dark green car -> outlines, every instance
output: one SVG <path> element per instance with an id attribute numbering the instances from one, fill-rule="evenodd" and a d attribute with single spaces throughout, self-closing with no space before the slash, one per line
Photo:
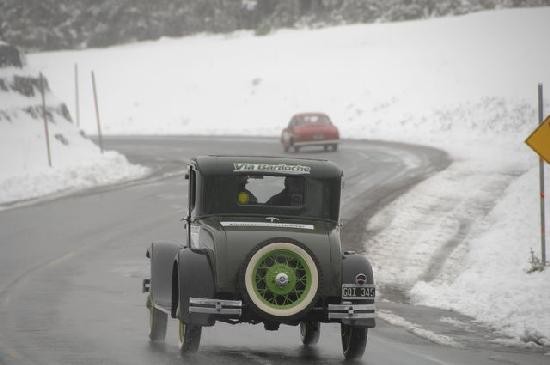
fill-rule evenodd
<path id="1" fill-rule="evenodd" d="M 202 326 L 212 326 L 217 322 L 263 324 L 266 330 L 277 330 L 280 324 L 299 326 L 303 345 L 313 345 L 318 341 L 321 322 L 340 322 L 343 350 L 345 358 L 361 357 L 366 347 L 368 328 L 375 327 L 375 289 L 371 266 L 365 256 L 341 251 L 339 213 L 342 169 L 327 160 L 244 156 L 203 156 L 192 159 L 186 177 L 189 181 L 189 206 L 185 224 L 186 234 L 182 244 L 167 242 L 154 242 L 146 252 L 151 261 L 151 278 L 144 280 L 143 291 L 148 292 L 147 305 L 150 312 L 150 340 L 161 341 L 165 336 L 168 316 L 178 319 L 182 352 L 196 351 L 199 346 Z"/>

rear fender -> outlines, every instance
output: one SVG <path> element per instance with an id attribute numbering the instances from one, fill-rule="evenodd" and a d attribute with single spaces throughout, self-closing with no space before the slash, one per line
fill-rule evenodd
<path id="1" fill-rule="evenodd" d="M 349 255 L 344 255 L 342 262 L 342 284 L 356 284 L 356 276 L 359 274 L 365 274 L 367 278 L 366 284 L 374 284 L 373 272 L 371 264 L 365 256 L 356 254 Z M 376 326 L 375 319 L 373 318 L 367 318 L 363 319 L 342 319 L 342 323 L 345 324 L 358 327 L 365 327 L 372 328 Z M 375 302 L 372 299 L 366 300 L 352 300 L 353 303 L 371 304 Z"/>
<path id="2" fill-rule="evenodd" d="M 150 294 L 154 305 L 159 306 L 166 310 L 170 310 L 172 301 L 172 288 L 171 284 L 172 278 L 172 264 L 177 255 L 177 252 L 184 247 L 174 242 L 156 242 L 151 244 L 151 245 L 147 251 L 147 257 L 149 257 L 151 261 L 151 277 Z"/>
<path id="3" fill-rule="evenodd" d="M 172 316 L 178 318 L 186 323 L 194 324 L 204 326 L 209 326 L 213 325 L 215 321 L 212 315 L 200 313 L 189 313 L 189 298 L 215 298 L 215 292 L 214 270 L 207 253 L 200 252 L 187 248 L 179 251 L 177 259 L 173 266 L 172 311 Z"/>
<path id="4" fill-rule="evenodd" d="M 372 267 L 369 261 L 365 256 L 356 254 L 350 255 L 344 255 L 342 262 L 342 284 L 355 284 L 355 279 L 356 275 L 363 273 L 367 276 L 367 284 L 374 284 L 373 273 Z"/>

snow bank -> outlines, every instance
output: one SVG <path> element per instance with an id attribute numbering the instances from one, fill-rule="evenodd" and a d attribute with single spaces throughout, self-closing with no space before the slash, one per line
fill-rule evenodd
<path id="1" fill-rule="evenodd" d="M 95 132 L 90 76 L 92 68 L 96 73 L 105 132 L 116 134 L 214 134 L 277 135 L 293 113 L 314 110 L 328 112 L 346 138 L 373 138 L 427 144 L 448 150 L 455 161 L 448 170 L 426 181 L 387 207 L 369 223 L 370 239 L 365 243 L 375 265 L 379 285 L 399 288 L 418 302 L 460 310 L 524 340 L 539 336 L 550 338 L 550 323 L 539 318 L 550 311 L 548 296 L 549 272 L 525 275 L 531 246 L 538 252 L 537 181 L 532 169 L 538 161 L 523 142 L 536 124 L 536 86 L 541 81 L 550 89 L 550 43 L 546 40 L 550 31 L 550 7 L 477 13 L 461 17 L 391 24 L 356 25 L 309 31 L 279 31 L 264 38 L 243 31 L 226 36 L 198 36 L 133 44 L 117 48 L 35 54 L 28 57 L 32 65 L 46 73 L 55 91 L 65 100 L 73 100 L 72 69 L 77 62 L 81 71 L 82 127 L 89 133 Z"/>
<path id="2" fill-rule="evenodd" d="M 27 68 L 21 69 L 13 67 L 0 68 L 0 145 L 0 205 L 34 198 L 49 194 L 107 184 L 142 177 L 147 171 L 144 167 L 129 164 L 125 157 L 115 152 L 100 153 L 99 148 L 90 140 L 84 137 L 71 121 L 66 108 L 47 88 L 46 99 L 52 163 L 53 169 L 48 166 L 47 148 L 42 111 L 42 103 L 38 87 L 39 83 L 38 73 Z"/>
<path id="3" fill-rule="evenodd" d="M 527 261 L 531 248 L 538 253 L 540 245 L 536 233 L 540 231 L 538 206 L 539 202 L 537 181 L 538 177 L 538 168 L 533 168 L 511 183 L 505 191 L 503 196 L 489 214 L 476 223 L 475 228 L 466 239 L 468 243 L 467 252 L 454 252 L 451 260 L 447 260 L 441 274 L 431 282 L 419 281 L 413 288 L 411 293 L 413 302 L 445 308 L 455 309 L 486 322 L 491 323 L 508 335 L 550 347 L 550 270 L 528 274 L 529 265 Z"/>
<path id="4" fill-rule="evenodd" d="M 444 335 L 438 334 L 423 328 L 419 325 L 408 321 L 401 317 L 392 313 L 392 312 L 385 310 L 377 310 L 377 317 L 381 318 L 387 322 L 397 326 L 405 328 L 408 331 L 426 339 L 430 341 L 438 344 L 460 348 L 462 346 L 452 338 Z"/>

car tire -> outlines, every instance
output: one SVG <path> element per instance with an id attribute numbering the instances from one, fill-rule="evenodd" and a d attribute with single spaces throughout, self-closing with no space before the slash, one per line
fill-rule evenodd
<path id="1" fill-rule="evenodd" d="M 332 151 L 335 152 L 338 150 L 338 146 L 337 144 L 333 144 L 332 147 Z"/>
<path id="2" fill-rule="evenodd" d="M 182 354 L 191 353 L 197 352 L 199 348 L 201 339 L 202 331 L 202 326 L 187 324 L 180 320 L 179 319 L 178 334 L 180 346 L 180 350 Z"/>
<path id="3" fill-rule="evenodd" d="M 299 326 L 300 328 L 300 336 L 303 344 L 307 346 L 314 345 L 318 343 L 320 335 L 320 322 L 316 321 L 302 321 Z"/>
<path id="4" fill-rule="evenodd" d="M 284 144 L 283 147 L 285 153 L 287 153 L 289 150 L 289 145 Z"/>
<path id="5" fill-rule="evenodd" d="M 154 307 L 150 295 L 147 299 L 147 303 L 146 305 L 149 311 L 149 337 L 151 341 L 157 342 L 164 341 L 166 335 L 167 325 L 167 314 L 161 311 Z"/>
<path id="6" fill-rule="evenodd" d="M 360 327 L 355 327 L 343 324 L 341 324 L 341 331 L 342 345 L 344 357 L 348 360 L 361 358 L 364 353 L 366 348 L 367 341 L 368 328 Z"/>
<path id="7" fill-rule="evenodd" d="M 294 146 L 294 152 L 298 153 L 299 151 L 300 153 L 300 146 Z"/>
<path id="8" fill-rule="evenodd" d="M 327 152 L 329 151 L 329 145 L 324 145 L 324 151 Z"/>
<path id="9" fill-rule="evenodd" d="M 246 306 L 250 308 L 262 318 L 269 321 L 287 322 L 298 320 L 313 307 L 317 300 L 322 277 L 319 264 L 314 256 L 308 248 L 297 242 L 285 239 L 283 243 L 270 241 L 259 244 L 249 254 L 242 264 L 239 277 L 240 289 Z M 287 283 L 283 285 L 276 282 L 276 277 L 282 274 L 286 277 Z"/>

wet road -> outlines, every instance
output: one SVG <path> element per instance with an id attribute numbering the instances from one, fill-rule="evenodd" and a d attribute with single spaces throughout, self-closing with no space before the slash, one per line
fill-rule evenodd
<path id="1" fill-rule="evenodd" d="M 107 148 L 122 151 L 131 161 L 150 166 L 154 172 L 152 176 L 137 182 L 92 190 L 0 212 L 0 363 L 11 364 L 244 364 L 265 364 L 340 363 L 342 359 L 338 324 L 322 325 L 320 342 L 314 349 L 301 347 L 298 328 L 285 326 L 275 332 L 266 332 L 262 326 L 220 324 L 204 330 L 200 353 L 182 358 L 177 348 L 175 321 L 169 324 L 166 345 L 154 346 L 147 341 L 147 315 L 144 295 L 140 291 L 141 279 L 149 273 L 144 250 L 152 240 L 178 240 L 184 229 L 179 219 L 186 213 L 186 186 L 182 176 L 182 161 L 195 154 L 280 154 L 280 146 L 275 139 L 217 138 L 129 138 L 107 139 Z M 327 153 L 316 150 L 306 151 L 300 155 L 332 159 L 344 169 L 345 179 L 342 208 L 346 249 L 365 250 L 361 243 L 367 219 L 380 207 L 424 178 L 449 165 L 446 155 L 434 149 L 369 141 L 346 141 L 338 153 Z M 370 331 L 367 352 L 359 363 L 376 364 L 447 364 L 548 363 L 549 358 L 536 351 L 485 345 L 453 347 L 439 345 L 378 319 L 378 328 Z M 381 301 L 379 307 L 418 317 L 430 318 L 441 315 L 437 310 Z"/>

